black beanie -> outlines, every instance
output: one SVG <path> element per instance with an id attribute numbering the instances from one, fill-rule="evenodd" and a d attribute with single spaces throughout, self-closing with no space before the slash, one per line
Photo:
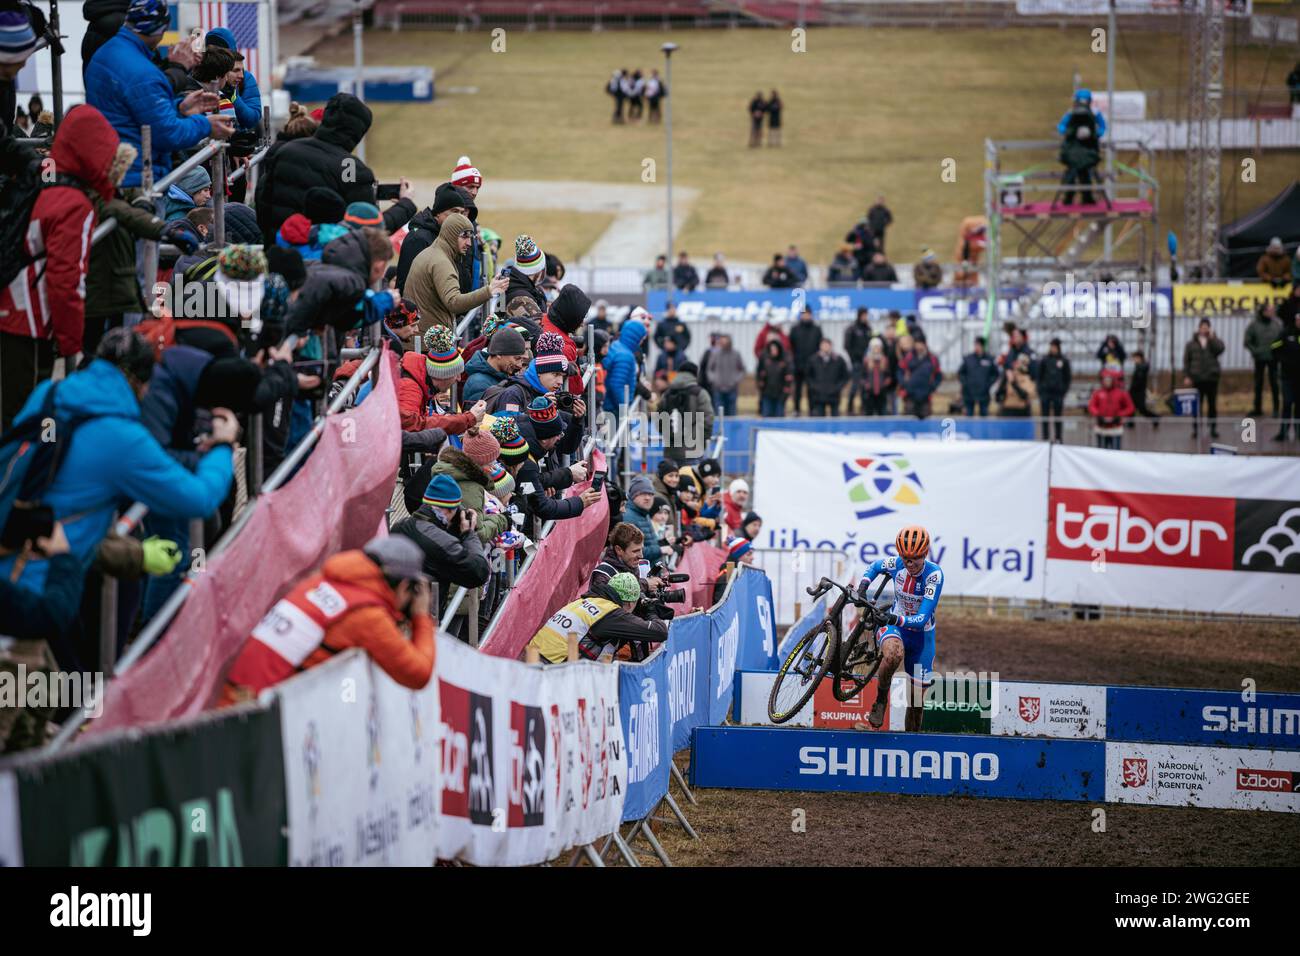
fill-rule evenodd
<path id="1" fill-rule="evenodd" d="M 346 213 L 346 206 L 342 197 L 335 191 L 326 187 L 315 186 L 308 189 L 305 195 L 303 211 L 312 224 L 341 223 Z"/>
<path id="2" fill-rule="evenodd" d="M 741 522 L 740 527 L 742 535 L 744 534 L 744 529 L 752 522 L 756 520 L 761 521 L 761 517 L 756 512 L 750 511 L 745 514 Z"/>
<path id="3" fill-rule="evenodd" d="M 674 460 L 665 457 L 658 465 L 656 470 L 661 481 L 666 475 L 677 471 L 679 467 L 678 463 Z"/>
<path id="4" fill-rule="evenodd" d="M 698 376 L 699 372 L 698 366 L 694 362 L 688 361 L 683 363 L 677 368 L 678 373 L 687 373 Z"/>
<path id="5" fill-rule="evenodd" d="M 696 466 L 695 471 L 700 477 L 721 476 L 722 472 L 719 462 L 715 459 L 703 459 Z"/>
<path id="6" fill-rule="evenodd" d="M 552 322 L 565 333 L 572 335 L 584 321 L 591 304 L 589 297 L 576 285 L 570 284 L 561 288 L 556 298 L 549 306 L 548 314 Z"/>
<path id="7" fill-rule="evenodd" d="M 246 359 L 232 356 L 214 359 L 204 368 L 199 377 L 194 396 L 195 406 L 203 408 L 226 408 L 237 413 L 252 412 L 255 406 L 256 391 L 261 379 L 261 373 L 257 366 Z"/>
<path id="8" fill-rule="evenodd" d="M 272 245 L 265 248 L 267 263 L 267 272 L 282 275 L 291 290 L 299 289 L 306 281 L 306 269 L 300 251 Z"/>
<path id="9" fill-rule="evenodd" d="M 432 207 L 432 214 L 436 215 L 456 207 L 467 208 L 473 204 L 468 195 L 455 186 L 448 182 L 441 185 L 436 190 L 434 203 Z"/>

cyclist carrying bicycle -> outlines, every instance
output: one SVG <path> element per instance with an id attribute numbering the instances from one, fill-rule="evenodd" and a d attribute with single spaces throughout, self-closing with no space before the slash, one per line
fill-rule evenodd
<path id="1" fill-rule="evenodd" d="M 874 729 L 883 725 L 893 675 L 901 662 L 910 680 L 913 693 L 906 715 L 905 729 L 910 732 L 920 731 L 923 717 L 922 693 L 934 680 L 932 669 L 935 653 L 935 611 L 939 601 L 943 583 L 943 572 L 937 564 L 927 559 L 932 541 L 924 527 L 913 525 L 904 528 L 898 533 L 895 543 L 897 555 L 874 561 L 864 573 L 859 590 L 864 593 L 872 580 L 885 573 L 893 580 L 895 599 L 884 625 L 877 632 L 882 658 L 878 673 L 878 696 L 867 718 Z M 854 729 L 867 730 L 867 726 L 859 721 Z"/>

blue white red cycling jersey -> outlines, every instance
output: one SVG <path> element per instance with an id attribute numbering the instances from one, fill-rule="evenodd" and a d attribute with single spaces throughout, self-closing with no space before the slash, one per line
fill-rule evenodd
<path id="1" fill-rule="evenodd" d="M 874 561 L 866 570 L 862 578 L 860 590 L 865 591 L 868 584 L 881 574 L 886 574 L 892 579 L 895 597 L 892 610 L 900 619 L 899 630 L 922 632 L 931 631 L 935 628 L 934 614 L 939 601 L 943 583 L 943 572 L 937 564 L 927 560 L 920 574 L 914 577 L 907 570 L 902 559 L 895 556 Z"/>

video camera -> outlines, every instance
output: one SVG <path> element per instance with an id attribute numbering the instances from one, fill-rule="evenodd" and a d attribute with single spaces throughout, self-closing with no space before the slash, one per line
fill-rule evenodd
<path id="1" fill-rule="evenodd" d="M 686 593 L 684 588 L 669 588 L 669 584 L 683 584 L 690 581 L 690 575 L 683 573 L 670 573 L 659 563 L 652 568 L 649 576 L 660 578 L 661 584 L 641 601 L 641 608 L 647 617 L 672 620 L 676 613 L 667 605 L 686 603 Z"/>

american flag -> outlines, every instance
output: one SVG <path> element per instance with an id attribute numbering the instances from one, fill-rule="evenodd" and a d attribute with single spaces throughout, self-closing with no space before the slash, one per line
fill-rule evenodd
<path id="1" fill-rule="evenodd" d="M 199 3 L 200 27 L 204 34 L 217 27 L 226 27 L 234 34 L 237 49 L 245 58 L 244 69 L 260 79 L 258 20 L 260 4 L 253 2 L 211 2 L 205 0 Z"/>

